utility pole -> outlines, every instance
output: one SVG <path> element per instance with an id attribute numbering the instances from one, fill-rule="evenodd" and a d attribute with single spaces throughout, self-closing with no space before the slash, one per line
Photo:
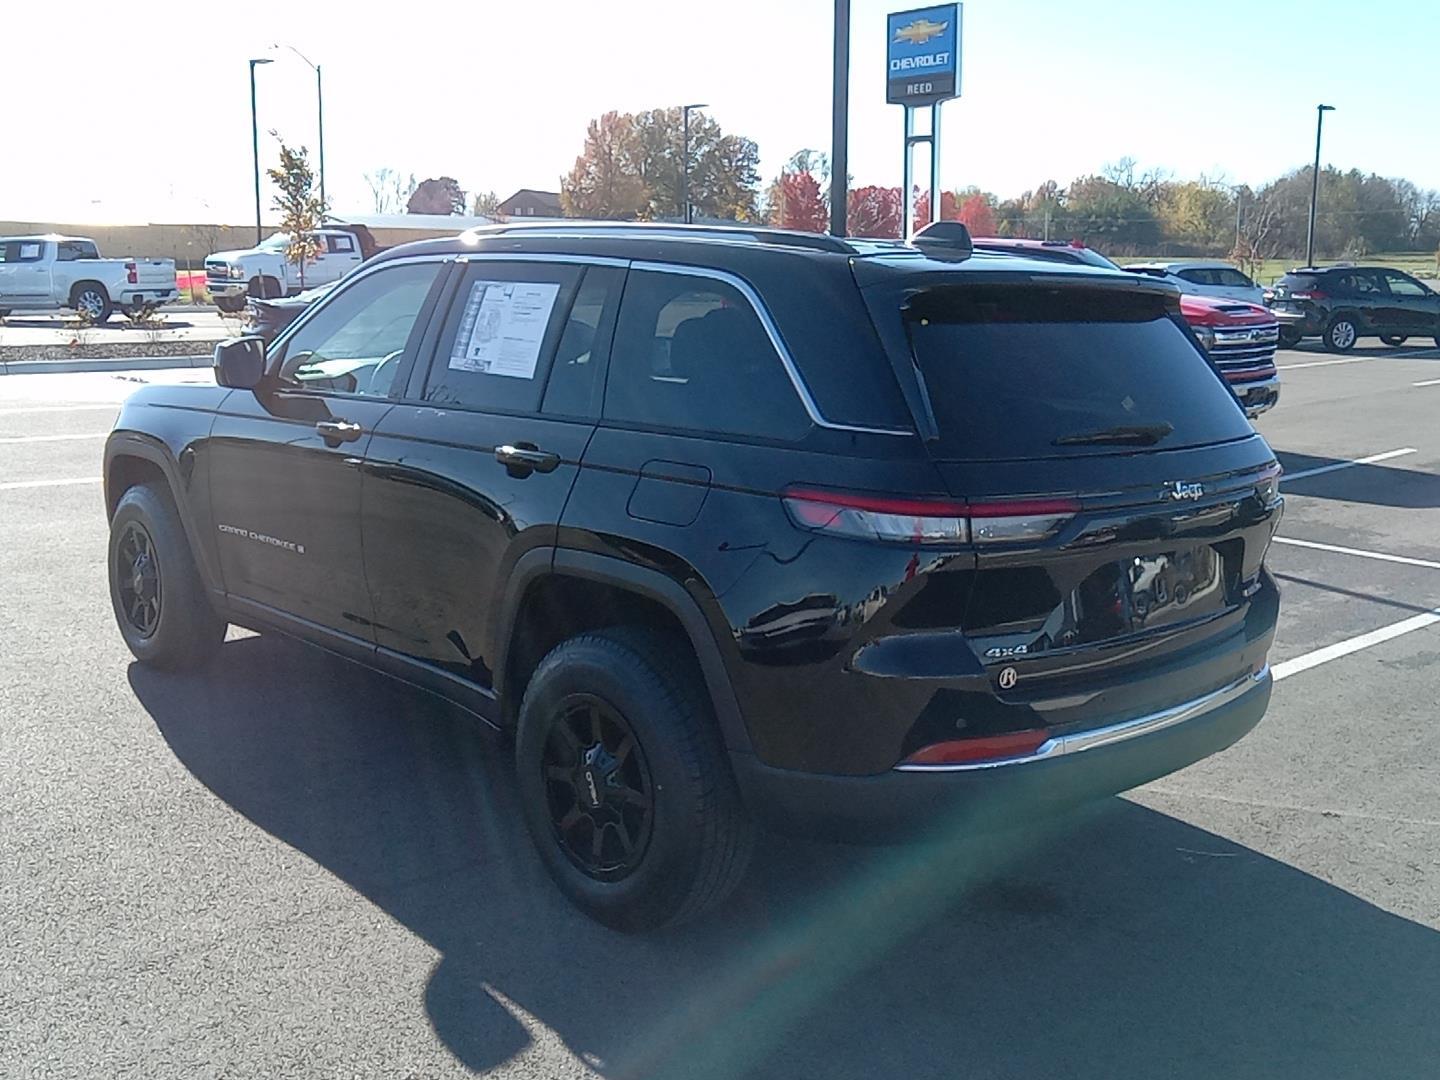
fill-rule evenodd
<path id="1" fill-rule="evenodd" d="M 269 64 L 272 60 L 265 58 L 256 59 L 252 58 L 249 62 L 250 95 L 252 118 L 252 151 L 254 175 L 255 221 L 255 241 L 257 245 L 262 241 L 260 178 L 258 147 L 258 122 L 255 69 L 258 65 Z"/>
<path id="2" fill-rule="evenodd" d="M 679 204 L 683 222 L 689 225 L 694 220 L 689 196 L 690 140 L 689 115 L 691 111 L 707 107 L 705 103 L 682 105 L 682 158 L 681 183 Z"/>
<path id="3" fill-rule="evenodd" d="M 1238 253 L 1241 247 L 1242 223 L 1243 188 L 1236 188 L 1236 212 L 1235 239 L 1234 250 Z"/>
<path id="4" fill-rule="evenodd" d="M 273 44 L 269 47 L 274 51 L 283 48 L 291 52 L 314 71 L 316 77 L 317 103 L 318 169 L 319 190 L 322 207 L 328 210 L 328 203 L 326 199 L 325 172 L 325 148 L 323 118 L 323 83 L 321 65 L 310 61 L 306 56 L 293 46 Z"/>
<path id="5" fill-rule="evenodd" d="M 830 231 L 832 235 L 844 237 L 847 229 L 848 167 L 848 107 L 850 35 L 850 0 L 835 0 L 832 105 L 832 135 L 830 191 Z"/>
<path id="6" fill-rule="evenodd" d="M 1321 138 L 1323 123 L 1323 116 L 1326 111 L 1335 111 L 1333 106 L 1321 104 L 1317 106 L 1317 122 L 1314 166 L 1312 174 L 1312 189 L 1307 230 L 1306 257 L 1306 266 L 1314 266 L 1314 242 L 1318 193 L 1318 182 L 1320 169 Z"/>

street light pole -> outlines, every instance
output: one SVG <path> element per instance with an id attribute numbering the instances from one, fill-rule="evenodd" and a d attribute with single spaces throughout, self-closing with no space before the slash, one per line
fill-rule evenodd
<path id="1" fill-rule="evenodd" d="M 850 31 L 850 0 L 835 0 L 832 102 L 832 134 L 830 192 L 830 233 L 836 236 L 845 236 L 847 229 L 848 147 L 848 106 Z"/>
<path id="2" fill-rule="evenodd" d="M 1321 138 L 1323 123 L 1323 116 L 1326 111 L 1335 111 L 1333 106 L 1321 104 L 1317 106 L 1317 123 L 1315 156 L 1312 174 L 1312 188 L 1307 229 L 1306 262 L 1307 267 L 1314 265 L 1314 243 L 1318 194 L 1318 183 L 1320 168 Z"/>
<path id="3" fill-rule="evenodd" d="M 260 181 L 260 173 L 258 147 L 258 114 L 257 109 L 255 68 L 259 65 L 272 63 L 271 59 L 265 58 L 256 59 L 252 58 L 249 63 L 250 97 L 252 117 L 252 150 L 254 177 L 254 185 L 256 245 L 260 243 L 262 239 Z"/>
<path id="4" fill-rule="evenodd" d="M 682 219 L 686 224 L 692 223 L 693 217 L 689 194 L 689 186 L 688 181 L 690 152 L 689 115 L 692 110 L 708 107 L 703 103 L 682 105 L 682 166 L 680 204 Z"/>
<path id="5" fill-rule="evenodd" d="M 314 71 L 316 78 L 319 188 L 322 207 L 328 210 L 328 204 L 326 200 L 325 169 L 325 150 L 323 116 L 323 83 L 321 65 L 310 61 L 302 52 L 288 45 L 271 44 L 271 50 L 283 48 L 291 52 Z"/>

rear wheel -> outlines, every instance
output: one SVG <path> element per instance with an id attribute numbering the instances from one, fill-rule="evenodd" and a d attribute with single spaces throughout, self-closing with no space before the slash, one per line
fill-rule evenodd
<path id="1" fill-rule="evenodd" d="M 1358 338 L 1358 327 L 1353 318 L 1347 315 L 1337 316 L 1327 325 L 1324 336 L 1326 345 L 1331 351 L 1340 352 L 1346 352 L 1353 348 Z"/>
<path id="2" fill-rule="evenodd" d="M 556 647 L 542 662 L 528 685 L 521 708 L 516 743 L 518 781 L 526 823 L 544 864 L 563 893 L 591 917 L 616 929 L 635 931 L 684 922 L 721 903 L 743 877 L 753 843 L 752 826 L 744 813 L 713 717 L 684 660 L 659 637 L 637 628 L 619 628 L 577 636 Z"/>
<path id="3" fill-rule="evenodd" d="M 1282 329 L 1279 334 L 1279 343 L 1280 347 L 1288 349 L 1294 348 L 1302 339 L 1302 335 L 1299 332 L 1292 329 Z"/>
<path id="4" fill-rule="evenodd" d="M 223 640 L 227 624 L 215 613 L 198 572 L 180 518 L 168 491 L 153 485 L 137 485 L 124 493 L 112 518 L 108 563 L 112 604 L 122 636 L 136 659 L 157 667 L 178 670 L 197 668 L 209 660 Z"/>
<path id="5" fill-rule="evenodd" d="M 1385 344 L 1393 347 L 1402 345 L 1409 339 L 1404 335 L 1381 335 L 1380 340 Z"/>
<path id="6" fill-rule="evenodd" d="M 96 325 L 106 323 L 113 312 L 112 302 L 102 286 L 95 283 L 81 283 L 72 296 L 72 307 Z"/>

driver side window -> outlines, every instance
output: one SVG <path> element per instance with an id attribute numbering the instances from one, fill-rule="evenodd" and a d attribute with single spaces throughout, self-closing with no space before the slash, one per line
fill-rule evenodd
<path id="1" fill-rule="evenodd" d="M 387 397 L 427 297 L 444 265 L 438 261 L 398 265 L 373 272 L 329 298 L 284 345 L 279 372 L 280 381 L 291 388 Z"/>

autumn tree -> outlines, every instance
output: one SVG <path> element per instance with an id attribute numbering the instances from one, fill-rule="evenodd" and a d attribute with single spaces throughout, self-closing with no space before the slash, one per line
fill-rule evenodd
<path id="1" fill-rule="evenodd" d="M 497 192 L 491 191 L 476 193 L 472 205 L 472 214 L 476 216 L 485 216 L 497 221 L 503 220 L 504 216 L 500 209 L 501 201 L 498 197 Z"/>
<path id="2" fill-rule="evenodd" d="M 962 222 L 966 225 L 972 236 L 985 237 L 995 236 L 997 229 L 997 222 L 993 199 L 985 193 L 975 192 L 967 195 L 961 200 L 956 219 Z"/>
<path id="3" fill-rule="evenodd" d="M 316 232 L 323 220 L 325 205 L 314 191 L 314 176 L 309 164 L 306 147 L 291 148 L 281 141 L 278 166 L 267 169 L 267 175 L 280 191 L 273 199 L 272 206 L 280 214 L 279 229 L 288 239 L 285 251 L 287 261 L 297 266 L 300 286 L 304 290 L 306 264 L 321 252 L 321 242 Z"/>
<path id="4" fill-rule="evenodd" d="M 378 168 L 373 172 L 364 174 L 364 178 L 372 193 L 374 212 L 378 214 L 396 214 L 404 212 L 407 203 L 417 186 L 417 182 L 413 173 L 403 174 L 387 166 Z"/>
<path id="5" fill-rule="evenodd" d="M 914 200 L 914 230 L 918 231 L 930 223 L 930 196 L 928 191 L 917 190 Z M 955 193 L 951 191 L 941 191 L 941 210 L 938 221 L 952 221 L 959 220 L 959 207 Z"/>
<path id="6" fill-rule="evenodd" d="M 466 194 L 454 178 L 447 176 L 423 180 L 410 196 L 406 206 L 406 211 L 413 214 L 464 215 L 467 205 Z"/>
<path id="7" fill-rule="evenodd" d="M 636 169 L 637 153 L 634 116 L 611 111 L 589 123 L 583 149 L 570 172 L 561 180 L 561 206 L 566 216 L 597 219 L 633 220 L 641 216 L 648 204 L 644 183 Z"/>
<path id="8" fill-rule="evenodd" d="M 809 171 L 783 172 L 772 187 L 773 195 L 768 210 L 770 224 L 783 228 L 823 234 L 827 228 L 829 215 L 818 181 Z"/>
<path id="9" fill-rule="evenodd" d="M 849 236 L 876 238 L 900 238 L 903 212 L 900 188 L 870 185 L 855 189 L 848 194 L 846 206 L 847 221 L 846 230 Z"/>

